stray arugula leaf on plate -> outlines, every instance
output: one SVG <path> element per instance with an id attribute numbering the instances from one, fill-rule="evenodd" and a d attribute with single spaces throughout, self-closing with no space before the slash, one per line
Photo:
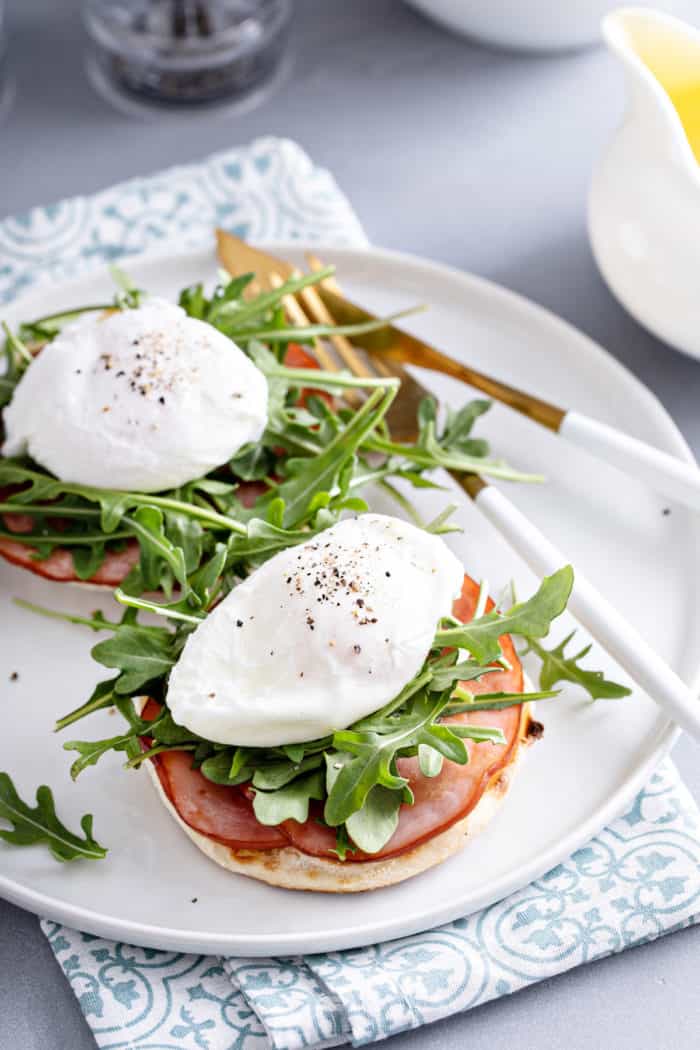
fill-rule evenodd
<path id="1" fill-rule="evenodd" d="M 628 687 L 606 678 L 603 671 L 585 669 L 580 666 L 580 661 L 586 657 L 592 648 L 590 643 L 573 655 L 567 656 L 565 651 L 575 634 L 574 630 L 553 649 L 547 650 L 532 637 L 524 635 L 527 645 L 525 654 L 532 652 L 541 659 L 542 664 L 539 676 L 540 684 L 543 689 L 549 689 L 561 681 L 568 681 L 578 685 L 587 692 L 592 699 L 619 699 L 631 695 L 631 691 Z"/>
<path id="2" fill-rule="evenodd" d="M 107 850 L 94 839 L 92 832 L 92 815 L 85 815 L 81 820 L 82 836 L 70 831 L 58 818 L 52 793 L 48 786 L 40 786 L 36 793 L 36 805 L 32 807 L 20 798 L 8 773 L 0 771 L 0 820 L 10 823 L 11 829 L 0 828 L 0 839 L 17 846 L 26 846 L 42 843 L 46 845 L 55 859 L 64 862 L 80 859 L 100 860 L 106 856 Z"/>

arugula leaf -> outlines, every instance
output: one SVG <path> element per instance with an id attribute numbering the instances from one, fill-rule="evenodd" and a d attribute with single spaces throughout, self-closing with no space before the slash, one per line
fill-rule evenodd
<path id="1" fill-rule="evenodd" d="M 169 603 L 163 603 L 157 602 L 130 594 L 126 589 L 126 580 L 124 586 L 115 588 L 114 595 L 117 601 L 131 609 L 148 611 L 170 619 L 187 623 L 193 625 L 199 624 L 203 618 L 203 613 L 195 614 L 191 611 L 191 607 L 187 599 Z"/>
<path id="2" fill-rule="evenodd" d="M 335 853 L 340 861 L 346 861 L 348 854 L 353 854 L 358 851 L 353 845 L 349 838 L 345 824 L 336 827 L 336 842 L 335 847 L 331 852 Z M 317 823 L 324 824 L 320 819 Z"/>
<path id="3" fill-rule="evenodd" d="M 78 579 L 85 581 L 94 576 L 104 562 L 106 550 L 105 543 L 98 538 L 89 540 L 87 546 L 83 547 L 79 546 L 72 549 L 73 568 Z M 65 534 L 57 537 L 58 543 L 65 543 Z M 81 542 L 85 543 L 84 537 Z"/>
<path id="4" fill-rule="evenodd" d="M 443 766 L 443 755 L 427 744 L 419 744 L 418 749 L 419 768 L 422 774 L 427 777 L 431 778 L 439 775 Z"/>
<path id="5" fill-rule="evenodd" d="M 164 514 L 164 532 L 173 547 L 181 549 L 184 561 L 185 572 L 189 575 L 197 570 L 200 565 L 204 551 L 204 543 L 205 533 L 199 521 L 181 512 L 169 511 Z"/>
<path id="6" fill-rule="evenodd" d="M 303 759 L 306 745 L 302 744 L 293 744 L 291 745 L 283 745 L 282 750 L 289 761 L 295 764 L 299 764 Z"/>
<path id="7" fill-rule="evenodd" d="M 163 569 L 164 564 L 169 567 L 175 579 L 186 591 L 187 587 L 187 573 L 184 550 L 180 547 L 176 547 L 166 536 L 164 525 L 164 513 L 157 507 L 141 506 L 135 512 L 129 524 L 139 540 L 141 551 L 140 567 L 143 585 L 148 590 L 155 590 L 164 586 L 165 580 Z M 181 522 L 181 517 L 175 516 L 175 522 Z M 178 529 L 181 537 L 182 529 Z"/>
<path id="8" fill-rule="evenodd" d="M 337 751 L 350 753 L 353 757 L 349 762 L 343 764 L 328 796 L 324 811 L 324 818 L 331 827 L 344 823 L 351 814 L 362 808 L 369 792 L 375 784 L 403 792 L 407 785 L 407 780 L 395 772 L 395 759 L 397 751 L 427 743 L 437 748 L 442 743 L 428 733 L 427 728 L 440 714 L 447 702 L 447 698 L 431 699 L 419 694 L 413 702 L 410 713 L 399 722 L 397 728 L 383 733 L 370 730 L 342 730 L 334 733 L 333 746 Z"/>
<path id="9" fill-rule="evenodd" d="M 459 687 L 451 695 L 451 699 L 445 710 L 445 714 L 449 715 L 486 710 L 500 710 L 540 700 L 553 699 L 561 694 L 558 690 L 546 690 L 518 693 L 500 692 L 479 694 L 479 700 L 475 699 L 470 692 Z M 463 730 L 453 725 L 453 730 L 463 736 Z M 470 727 L 480 729 L 483 727 Z"/>
<path id="10" fill-rule="evenodd" d="M 95 610 L 89 618 L 49 609 L 21 598 L 14 597 L 12 602 L 19 607 L 50 619 L 54 619 L 88 627 L 95 631 L 107 630 L 116 631 L 121 624 L 106 619 L 100 610 Z"/>
<path id="11" fill-rule="evenodd" d="M 41 500 L 51 501 L 67 495 L 77 497 L 100 506 L 102 513 L 101 523 L 104 531 L 108 533 L 113 531 L 128 511 L 140 507 L 157 507 L 165 511 L 179 512 L 197 519 L 206 527 L 232 532 L 245 533 L 245 527 L 241 522 L 216 512 L 209 507 L 177 499 L 175 495 L 161 495 L 96 488 L 62 481 L 33 469 L 16 459 L 0 459 L 0 484 L 4 486 L 21 486 L 21 490 L 14 493 L 11 499 L 18 511 L 24 511 L 26 505 Z M 49 513 L 70 517 L 74 511 L 68 503 L 47 508 Z"/>
<path id="12" fill-rule="evenodd" d="M 324 779 L 322 771 L 320 770 L 296 779 L 275 791 L 256 790 L 253 801 L 253 810 L 258 821 L 265 825 L 277 825 L 290 818 L 302 824 L 308 819 L 309 804 L 312 799 L 321 800 L 324 796 Z"/>
<path id="13" fill-rule="evenodd" d="M 135 286 L 127 273 L 113 263 L 110 267 L 110 273 L 112 278 L 118 289 L 115 299 L 115 305 L 117 309 L 136 309 L 141 303 L 144 293 Z"/>
<path id="14" fill-rule="evenodd" d="M 200 741 L 202 739 L 183 726 L 175 722 L 168 708 L 164 707 L 158 718 L 148 723 L 148 735 L 159 743 L 169 746 L 173 746 Z"/>
<path id="15" fill-rule="evenodd" d="M 248 523 L 246 537 L 233 537 L 229 542 L 227 551 L 226 568 L 245 560 L 257 562 L 271 556 L 278 551 L 307 541 L 314 535 L 308 528 L 300 529 L 286 529 L 260 518 L 253 518 Z M 270 500 L 268 507 L 273 506 L 274 501 Z"/>
<path id="16" fill-rule="evenodd" d="M 337 483 L 341 471 L 352 459 L 361 443 L 385 415 L 396 394 L 396 386 L 374 391 L 356 413 L 352 421 L 326 448 L 322 453 L 313 459 L 290 461 L 287 465 L 289 477 L 268 495 L 257 501 L 255 509 L 257 514 L 274 499 L 283 498 L 285 506 L 283 521 L 284 528 L 290 528 L 304 518 L 315 495 L 319 492 L 330 492 Z"/>
<path id="17" fill-rule="evenodd" d="M 81 820 L 82 837 L 70 831 L 57 817 L 52 792 L 48 786 L 40 786 L 36 793 L 36 807 L 31 807 L 20 798 L 8 773 L 0 771 L 0 819 L 7 821 L 12 826 L 10 830 L 0 828 L 0 838 L 13 845 L 22 846 L 45 843 L 56 860 L 65 862 L 81 858 L 95 860 L 103 859 L 108 851 L 93 838 L 93 819 L 91 815 L 84 815 Z"/>
<path id="18" fill-rule="evenodd" d="M 8 364 L 21 365 L 26 368 L 32 363 L 32 357 L 31 353 L 22 340 L 10 330 L 6 323 L 3 321 L 2 326 L 6 339 L 6 353 Z"/>
<path id="19" fill-rule="evenodd" d="M 274 791 L 285 786 L 299 776 L 320 767 L 322 763 L 322 755 L 310 755 L 298 762 L 283 761 L 260 766 L 256 770 L 252 779 L 252 786 L 257 789 Z"/>
<path id="20" fill-rule="evenodd" d="M 480 679 L 491 674 L 499 672 L 500 667 L 485 667 L 472 660 L 458 661 L 457 655 L 459 651 L 455 650 L 450 654 L 456 661 L 450 665 L 442 663 L 431 668 L 432 676 L 428 686 L 429 690 L 440 692 L 451 687 L 457 682 L 466 682 Z"/>
<path id="21" fill-rule="evenodd" d="M 486 458 L 489 450 L 487 442 L 481 440 L 477 441 L 467 436 L 475 419 L 485 411 L 490 403 L 478 400 L 469 403 L 457 413 L 448 414 L 446 426 L 441 435 L 437 433 L 437 405 L 433 398 L 426 398 L 421 402 L 418 412 L 418 423 L 419 435 L 416 444 L 403 444 L 375 435 L 367 442 L 365 448 L 405 460 L 404 469 L 411 463 L 418 471 L 438 467 L 464 473 L 479 473 L 508 480 L 535 482 L 544 480 L 540 475 L 531 475 L 516 471 L 501 461 Z"/>
<path id="22" fill-rule="evenodd" d="M 246 445 L 229 462 L 230 468 L 235 475 L 245 481 L 264 480 L 273 474 L 275 470 L 277 459 L 272 449 L 260 442 Z"/>
<path id="23" fill-rule="evenodd" d="M 252 778 L 253 770 L 247 763 L 249 755 L 248 749 L 236 748 L 231 758 L 231 750 L 227 749 L 205 758 L 200 767 L 202 774 L 208 779 L 215 783 L 227 786 L 231 786 L 247 782 Z"/>
<path id="24" fill-rule="evenodd" d="M 395 832 L 399 818 L 399 811 L 402 801 L 402 793 L 377 784 L 370 789 L 361 808 L 350 815 L 342 826 L 355 846 L 369 854 L 378 852 L 389 840 Z M 326 794 L 331 795 L 340 774 L 352 761 L 352 755 L 345 753 L 326 753 Z M 340 859 L 345 859 L 344 851 L 342 857 L 336 846 Z"/>
<path id="25" fill-rule="evenodd" d="M 524 636 L 528 647 L 526 652 L 534 652 L 543 661 L 539 677 L 541 688 L 548 689 L 562 681 L 569 681 L 578 685 L 586 691 L 592 699 L 618 699 L 631 695 L 631 690 L 625 686 L 605 678 L 604 672 L 585 669 L 579 666 L 580 661 L 588 655 L 592 646 L 588 644 L 575 655 L 567 656 L 565 651 L 575 634 L 575 629 L 552 650 L 545 650 L 534 638 Z"/>
<path id="26" fill-rule="evenodd" d="M 224 302 L 214 319 L 220 329 L 232 335 L 254 321 L 259 321 L 270 314 L 284 300 L 287 295 L 294 294 L 334 274 L 334 267 L 327 267 L 322 270 L 290 278 L 272 291 L 262 293 L 244 303 L 239 301 Z M 246 280 L 246 285 L 251 278 L 248 274 L 241 278 L 233 278 L 234 281 Z"/>
<path id="27" fill-rule="evenodd" d="M 139 609 L 155 613 L 164 617 L 196 626 L 205 615 L 205 611 L 211 603 L 224 571 L 229 550 L 225 544 L 216 544 L 212 556 L 188 577 L 186 597 L 172 603 L 162 603 L 143 598 L 128 592 L 126 581 L 122 587 L 117 587 L 114 593 L 115 598 L 122 604 L 134 610 Z M 197 612 L 192 611 L 196 606 Z"/>
<path id="28" fill-rule="evenodd" d="M 201 282 L 187 287 L 180 292 L 178 304 L 189 316 L 200 320 L 204 319 L 209 304 L 205 296 L 203 285 Z"/>
<path id="29" fill-rule="evenodd" d="M 129 732 L 110 738 L 96 741 L 71 741 L 64 743 L 64 749 L 77 751 L 79 755 L 71 767 L 71 776 L 75 780 L 84 769 L 97 763 L 102 756 L 110 751 L 124 751 L 130 760 L 126 763 L 129 767 L 140 765 L 143 760 L 151 755 L 167 750 L 195 750 L 200 743 L 206 743 L 208 749 L 212 746 L 184 727 L 175 722 L 169 710 L 165 706 L 156 720 L 145 721 L 136 715 L 130 700 L 115 696 L 114 701 L 117 708 L 129 723 Z M 141 739 L 144 735 L 150 737 L 156 745 L 144 753 L 141 744 Z"/>
<path id="30" fill-rule="evenodd" d="M 390 840 L 397 828 L 402 797 L 400 793 L 377 784 L 369 792 L 361 809 L 350 815 L 344 824 L 352 841 L 359 849 L 368 854 L 377 853 Z"/>
<path id="31" fill-rule="evenodd" d="M 475 399 L 468 403 L 456 412 L 448 406 L 445 425 L 438 442 L 446 449 L 454 448 L 468 455 L 487 456 L 489 449 L 488 443 L 482 439 L 475 440 L 470 436 L 476 420 L 491 408 L 491 402 L 483 399 Z"/>
<path id="32" fill-rule="evenodd" d="M 544 578 L 537 592 L 529 600 L 517 604 L 502 615 L 494 611 L 461 626 L 438 631 L 436 637 L 436 645 L 451 646 L 467 649 L 481 664 L 487 664 L 499 658 L 501 654 L 499 639 L 503 634 L 517 634 L 527 638 L 540 638 L 547 635 L 552 621 L 564 611 L 573 585 L 573 570 L 571 566 L 566 566 L 550 576 Z"/>
<path id="33" fill-rule="evenodd" d="M 115 681 L 115 693 L 122 695 L 133 694 L 144 685 L 168 673 L 176 659 L 175 636 L 160 628 L 126 625 L 119 626 L 112 637 L 93 646 L 92 657 L 105 666 L 118 669 L 122 672 Z"/>
<path id="34" fill-rule="evenodd" d="M 35 345 L 50 341 L 58 334 L 65 325 L 88 313 L 102 312 L 114 309 L 114 303 L 103 303 L 99 304 L 92 304 L 44 316 L 22 324 L 19 330 L 19 338 Z"/>
<path id="35" fill-rule="evenodd" d="M 0 408 L 9 403 L 12 398 L 15 388 L 24 372 L 32 360 L 31 352 L 19 336 L 15 335 L 4 322 L 2 328 L 5 334 L 2 351 L 5 363 L 4 373 L 0 378 Z"/>
<path id="36" fill-rule="evenodd" d="M 125 734 L 120 734 L 114 737 L 96 741 L 68 741 L 63 744 L 64 750 L 78 752 L 79 756 L 73 763 L 70 770 L 71 779 L 75 780 L 87 767 L 97 764 L 100 758 L 111 751 L 125 751 L 131 758 L 139 754 L 138 743 L 133 733 L 129 732 Z"/>
<path id="37" fill-rule="evenodd" d="M 210 300 L 205 298 L 201 284 L 196 285 L 182 293 L 180 297 L 180 305 L 192 316 L 198 317 L 214 324 L 225 306 L 238 303 L 245 290 L 254 278 L 254 273 L 247 273 L 229 280 L 224 284 L 217 285 Z"/>
<path id="38" fill-rule="evenodd" d="M 98 710 L 113 706 L 115 699 L 114 689 L 117 679 L 111 679 L 97 684 L 88 700 L 73 711 L 58 720 L 55 724 L 54 731 L 60 731 L 69 725 Z"/>

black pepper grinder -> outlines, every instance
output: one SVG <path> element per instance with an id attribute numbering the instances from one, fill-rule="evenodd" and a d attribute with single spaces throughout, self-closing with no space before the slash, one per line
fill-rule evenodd
<path id="1" fill-rule="evenodd" d="M 89 67 L 93 83 L 114 102 L 131 100 L 135 105 L 146 103 L 161 108 L 197 108 L 209 104 L 228 104 L 242 101 L 268 83 L 278 69 L 284 48 L 292 0 L 84 0 L 85 23 L 91 40 Z"/>

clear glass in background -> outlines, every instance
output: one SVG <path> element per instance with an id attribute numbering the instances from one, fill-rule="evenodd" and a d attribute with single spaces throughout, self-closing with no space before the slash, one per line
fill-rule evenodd
<path id="1" fill-rule="evenodd" d="M 14 87 L 8 66 L 8 51 L 6 29 L 4 0 L 0 0 L 0 122 L 8 114 L 14 95 Z"/>
<path id="2" fill-rule="evenodd" d="M 95 88 L 121 108 L 133 111 L 199 110 L 206 105 L 225 109 L 251 103 L 267 91 L 279 72 L 284 52 L 292 0 L 84 0 L 84 18 L 91 41 L 88 69 Z"/>

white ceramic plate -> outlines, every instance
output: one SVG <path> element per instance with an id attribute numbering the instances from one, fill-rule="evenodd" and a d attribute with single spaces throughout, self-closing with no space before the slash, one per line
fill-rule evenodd
<path id="1" fill-rule="evenodd" d="M 42 849 L 20 850 L 0 846 L 0 893 L 23 907 L 90 932 L 147 946 L 195 952 L 265 955 L 342 949 L 405 935 L 461 916 L 505 896 L 552 867 L 589 839 L 624 808 L 674 741 L 674 730 L 647 697 L 638 694 L 626 701 L 591 704 L 573 689 L 563 700 L 539 706 L 547 731 L 529 757 L 503 810 L 485 833 L 449 862 L 402 885 L 357 897 L 285 892 L 220 870 L 195 849 L 163 810 L 144 774 L 123 772 L 117 755 L 107 757 L 72 785 L 68 777 L 69 758 L 51 729 L 54 718 L 81 703 L 101 673 L 88 654 L 96 636 L 81 628 L 39 618 L 10 604 L 14 594 L 57 608 L 84 612 L 109 605 L 111 598 L 47 583 L 3 563 L 0 567 L 0 768 L 11 770 L 23 795 L 45 782 L 53 786 L 60 814 L 69 822 L 93 811 L 97 837 L 111 848 L 105 863 L 59 866 Z M 545 471 L 547 486 L 509 486 L 509 494 L 627 614 L 632 622 L 689 682 L 698 678 L 700 613 L 697 529 L 689 516 L 641 486 L 497 405 L 483 425 L 500 454 L 524 469 Z M 654 396 L 600 348 L 545 311 L 489 283 L 419 259 L 378 251 L 317 249 L 324 258 L 337 264 L 342 283 L 353 297 L 380 312 L 423 301 L 431 310 L 410 320 L 410 327 L 452 354 L 565 405 L 587 411 L 685 459 L 692 458 L 677 429 Z M 463 500 L 458 513 L 465 534 L 451 541 L 471 574 L 488 579 L 496 592 L 513 577 L 522 596 L 535 587 L 533 576 Z M 129 271 L 141 287 L 169 295 L 195 280 L 215 278 L 213 252 L 129 262 Z M 52 288 L 6 312 L 9 323 L 111 294 L 110 280 L 104 272 L 68 286 Z M 119 720 L 101 712 L 68 733 L 88 740 L 116 734 Z M 449 379 L 424 376 L 442 401 L 463 402 L 471 393 Z M 426 512 L 439 510 L 447 494 L 427 492 L 420 501 Z M 590 664 L 617 673 L 598 648 Z M 278 253 L 298 259 L 298 246 L 273 245 Z M 562 620 L 555 629 L 559 639 L 570 625 Z"/>

